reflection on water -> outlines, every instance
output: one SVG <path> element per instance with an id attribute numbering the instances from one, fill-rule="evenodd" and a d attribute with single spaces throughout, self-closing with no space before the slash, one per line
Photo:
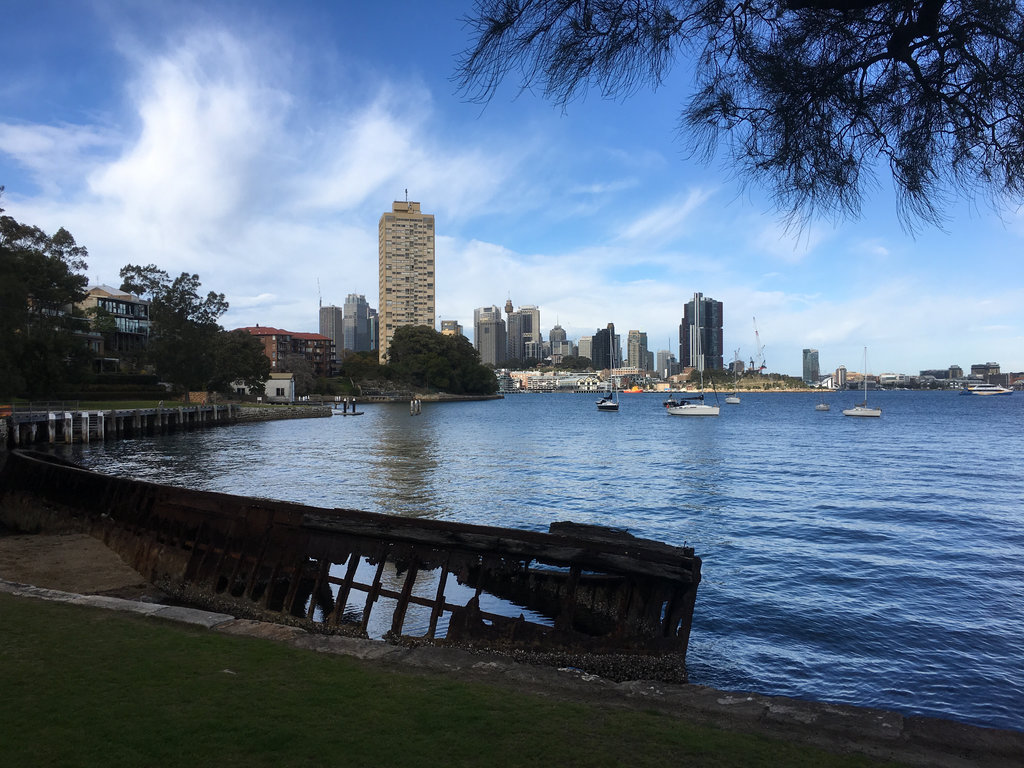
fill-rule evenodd
<path id="1" fill-rule="evenodd" d="M 411 415 L 405 405 L 382 406 L 376 409 L 373 438 L 360 447 L 367 451 L 379 471 L 367 488 L 375 501 L 374 507 L 383 512 L 410 516 L 445 517 L 451 511 L 444 498 L 437 493 L 435 487 L 436 471 L 441 461 L 441 450 L 437 442 L 436 421 L 443 416 L 438 406 L 426 404 L 420 414 Z"/>

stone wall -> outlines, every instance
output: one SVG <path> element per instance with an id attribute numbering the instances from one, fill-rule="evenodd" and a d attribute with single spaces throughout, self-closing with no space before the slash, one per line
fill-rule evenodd
<path id="1" fill-rule="evenodd" d="M 233 410 L 234 422 L 247 422 L 302 418 L 330 417 L 333 409 L 329 406 L 313 405 L 264 405 L 262 406 L 249 406 L 237 407 Z"/>

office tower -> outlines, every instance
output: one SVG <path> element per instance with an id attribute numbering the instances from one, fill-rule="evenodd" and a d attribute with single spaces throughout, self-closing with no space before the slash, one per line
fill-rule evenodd
<path id="1" fill-rule="evenodd" d="M 839 366 L 834 373 L 834 388 L 846 388 L 848 377 L 848 371 L 845 366 Z"/>
<path id="2" fill-rule="evenodd" d="M 549 340 L 553 346 L 557 342 L 563 342 L 567 340 L 567 335 L 564 329 L 557 323 L 551 330 L 549 334 Z"/>
<path id="3" fill-rule="evenodd" d="M 501 314 L 501 310 L 496 306 L 478 308 L 474 310 L 474 345 L 480 356 L 481 363 L 497 366 L 507 360 L 507 342 L 505 322 Z"/>
<path id="4" fill-rule="evenodd" d="M 637 330 L 629 330 L 627 337 L 627 366 L 642 370 L 649 370 L 648 361 L 647 336 L 646 332 L 641 332 Z"/>
<path id="5" fill-rule="evenodd" d="M 540 313 L 539 308 L 533 305 L 522 306 L 519 310 L 514 310 L 511 299 L 507 299 L 505 310 L 507 320 L 508 354 L 509 359 L 525 359 L 538 352 L 540 346 L 533 346 L 527 352 L 527 344 L 533 342 L 539 345 L 543 340 L 540 325 Z"/>
<path id="6" fill-rule="evenodd" d="M 684 368 L 694 368 L 698 370 L 720 370 L 724 369 L 723 356 L 723 310 L 722 303 L 709 299 L 705 299 L 701 293 L 695 293 L 693 299 L 685 305 L 683 320 L 679 327 L 680 362 Z"/>
<path id="7" fill-rule="evenodd" d="M 803 354 L 803 381 L 809 384 L 816 383 L 820 380 L 819 357 L 818 350 L 805 348 L 802 352 Z"/>
<path id="8" fill-rule="evenodd" d="M 382 214 L 379 221 L 379 353 L 381 362 L 387 362 L 388 347 L 397 328 L 409 325 L 424 325 L 433 329 L 435 325 L 435 246 L 434 215 L 421 213 L 419 202 L 394 201 L 391 212 Z"/>
<path id="9" fill-rule="evenodd" d="M 614 323 L 609 323 L 606 329 L 596 331 L 592 338 L 592 367 L 598 371 L 617 367 L 616 356 L 617 339 L 614 330 Z"/>
<path id="10" fill-rule="evenodd" d="M 440 330 L 442 334 L 452 336 L 459 336 L 463 335 L 463 327 L 455 320 L 442 320 Z"/>
<path id="11" fill-rule="evenodd" d="M 331 339 L 335 347 L 336 353 L 340 355 L 345 347 L 343 336 L 343 311 L 342 307 L 332 305 L 328 306 L 321 306 L 319 312 L 319 333 Z"/>
<path id="12" fill-rule="evenodd" d="M 579 340 L 578 344 L 577 355 L 580 357 L 584 357 L 593 361 L 592 346 L 593 340 L 593 336 L 582 336 Z"/>
<path id="13" fill-rule="evenodd" d="M 659 350 L 657 354 L 657 366 L 656 370 L 658 376 L 665 378 L 678 373 L 677 366 L 677 361 L 675 355 L 668 350 Z"/>
<path id="14" fill-rule="evenodd" d="M 359 294 L 348 294 L 344 306 L 343 328 L 344 332 L 344 349 L 352 352 L 370 351 L 371 345 L 369 314 L 369 306 L 364 296 Z"/>

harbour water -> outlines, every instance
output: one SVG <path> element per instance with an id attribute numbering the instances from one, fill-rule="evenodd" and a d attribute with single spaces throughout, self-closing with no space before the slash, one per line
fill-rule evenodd
<path id="1" fill-rule="evenodd" d="M 559 519 L 623 527 L 635 534 L 697 549 L 704 563 L 688 657 L 690 681 L 714 687 L 878 707 L 1024 731 L 1024 397 L 959 397 L 955 393 L 871 392 L 871 402 L 884 408 L 881 419 L 851 419 L 840 413 L 860 398 L 857 393 L 832 394 L 830 412 L 815 411 L 815 393 L 743 394 L 740 405 L 723 405 L 720 418 L 668 417 L 657 394 L 622 395 L 619 413 L 597 413 L 592 395 L 517 395 L 498 401 L 423 405 L 421 415 L 410 415 L 408 405 L 361 405 L 364 416 L 270 422 L 66 448 L 72 458 L 94 469 L 172 484 L 314 504 L 538 530 Z"/>

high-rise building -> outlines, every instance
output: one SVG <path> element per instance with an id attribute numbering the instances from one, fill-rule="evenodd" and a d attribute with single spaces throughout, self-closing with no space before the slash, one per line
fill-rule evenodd
<path id="1" fill-rule="evenodd" d="M 584 357 L 593 360 L 592 348 L 593 340 L 593 336 L 582 336 L 579 340 L 577 353 L 579 357 Z"/>
<path id="2" fill-rule="evenodd" d="M 592 338 L 592 351 L 591 358 L 593 368 L 598 371 L 617 367 L 617 341 L 613 323 L 609 323 L 607 328 L 596 331 Z"/>
<path id="3" fill-rule="evenodd" d="M 724 369 L 723 354 L 723 304 L 712 299 L 705 299 L 701 293 L 695 293 L 693 299 L 685 305 L 683 318 L 679 328 L 680 362 L 684 368 L 694 368 L 698 370 L 720 370 Z"/>
<path id="4" fill-rule="evenodd" d="M 319 312 L 319 333 L 331 339 L 334 345 L 336 353 L 341 353 L 345 347 L 343 335 L 343 308 L 338 306 L 331 305 L 327 306 L 321 306 Z"/>
<path id="5" fill-rule="evenodd" d="M 474 310 L 474 345 L 480 356 L 481 363 L 497 366 L 507 360 L 507 342 L 505 321 L 502 317 L 501 310 L 496 306 L 478 308 Z"/>
<path id="6" fill-rule="evenodd" d="M 665 378 L 678 373 L 677 366 L 677 361 L 675 355 L 668 350 L 659 350 L 657 353 L 657 367 L 656 369 L 658 376 Z"/>
<path id="7" fill-rule="evenodd" d="M 540 324 L 540 313 L 539 308 L 533 305 L 522 306 L 519 310 L 514 310 L 511 299 L 507 299 L 505 307 L 507 322 L 508 350 L 508 358 L 522 360 L 537 354 L 543 339 Z M 527 352 L 527 344 L 536 343 Z"/>
<path id="8" fill-rule="evenodd" d="M 368 310 L 368 321 L 369 335 L 371 347 L 371 351 L 378 349 L 379 341 L 379 319 L 377 309 L 370 307 Z"/>
<path id="9" fill-rule="evenodd" d="M 636 330 L 629 330 L 627 337 L 627 365 L 642 370 L 649 370 L 648 362 L 647 333 Z"/>
<path id="10" fill-rule="evenodd" d="M 820 379 L 819 356 L 818 350 L 805 348 L 802 352 L 803 356 L 803 382 L 810 384 L 817 383 Z"/>
<path id="11" fill-rule="evenodd" d="M 379 221 L 379 352 L 381 361 L 386 362 L 390 343 L 397 328 L 409 325 L 425 325 L 433 329 L 435 325 L 435 240 L 434 215 L 421 213 L 419 202 L 395 201 L 391 212 L 382 214 Z"/>
<path id="12" fill-rule="evenodd" d="M 463 335 L 463 327 L 459 324 L 457 320 L 442 320 L 440 330 L 443 335 L 458 336 Z"/>
<path id="13" fill-rule="evenodd" d="M 343 325 L 344 335 L 344 350 L 358 352 L 371 350 L 370 321 L 369 306 L 363 294 L 349 294 L 345 300 Z"/>

